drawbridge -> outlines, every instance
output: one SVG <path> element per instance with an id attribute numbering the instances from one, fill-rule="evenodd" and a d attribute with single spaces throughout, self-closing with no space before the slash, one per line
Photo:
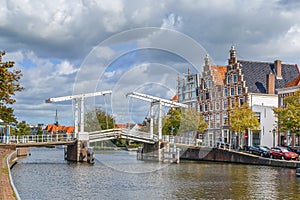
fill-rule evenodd
<path id="1" fill-rule="evenodd" d="M 140 142 L 151 145 L 151 148 L 160 149 L 160 145 L 163 141 L 162 134 L 162 106 L 171 107 L 182 107 L 186 108 L 189 106 L 177 102 L 145 94 L 134 92 L 129 93 L 125 96 L 148 102 L 150 103 L 150 132 L 148 133 L 139 131 L 138 129 L 116 129 L 118 128 L 111 129 L 88 132 L 84 131 L 85 124 L 84 119 L 84 102 L 86 98 L 100 96 L 104 96 L 113 92 L 110 90 L 84 94 L 78 94 L 69 96 L 50 98 L 45 101 L 47 103 L 51 103 L 65 101 L 74 101 L 74 120 L 75 130 L 70 142 L 70 138 L 66 141 L 50 141 L 54 145 L 63 144 L 68 146 L 65 153 L 65 159 L 71 161 L 90 162 L 94 162 L 93 157 L 93 152 L 89 145 L 92 142 L 102 141 L 116 139 L 120 138 Z M 42 142 L 37 139 L 33 141 L 28 139 L 22 141 L 23 145 L 30 146 L 45 145 L 49 145 L 49 141 L 44 142 L 44 138 L 42 138 Z M 158 135 L 154 134 L 154 106 L 158 106 Z M 10 138 L 3 138 L 5 142 L 10 143 Z M 18 139 L 15 143 L 19 144 Z"/>
<path id="2" fill-rule="evenodd" d="M 156 142 L 158 142 L 158 138 L 157 135 L 154 135 L 152 139 L 150 136 L 150 133 L 140 131 L 136 130 L 124 129 L 118 129 L 114 128 L 116 129 L 111 129 L 103 130 L 99 131 L 89 132 L 89 139 L 90 143 L 94 142 L 101 141 L 116 139 L 125 139 L 144 143 L 153 144 Z"/>

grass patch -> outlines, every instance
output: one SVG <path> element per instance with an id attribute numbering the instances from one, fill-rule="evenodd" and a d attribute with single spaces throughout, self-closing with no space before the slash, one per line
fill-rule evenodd
<path id="1" fill-rule="evenodd" d="M 8 169 L 6 168 L 2 168 L 1 171 L 3 173 L 8 173 Z"/>

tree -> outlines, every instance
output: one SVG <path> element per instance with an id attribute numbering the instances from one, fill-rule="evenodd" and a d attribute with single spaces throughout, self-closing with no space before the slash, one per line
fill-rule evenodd
<path id="1" fill-rule="evenodd" d="M 185 109 L 181 111 L 181 119 L 180 128 L 180 132 L 188 132 L 193 131 L 202 132 L 206 130 L 208 126 L 208 124 L 204 121 L 204 117 L 195 109 L 197 108 L 188 108 L 190 109 Z"/>
<path id="2" fill-rule="evenodd" d="M 163 119 L 163 123 L 162 134 L 165 135 L 177 135 L 178 131 L 179 131 L 181 119 L 181 115 L 180 110 L 172 109 L 170 109 L 166 117 L 164 118 Z"/>
<path id="3" fill-rule="evenodd" d="M 109 129 L 114 128 L 115 122 L 114 118 L 110 115 L 104 111 L 99 108 L 97 108 L 93 111 L 91 111 L 86 114 L 85 130 L 88 131 L 93 131 Z"/>
<path id="4" fill-rule="evenodd" d="M 24 121 L 20 122 L 16 125 L 16 128 L 14 134 L 17 135 L 21 136 L 22 135 L 30 135 L 30 126 Z"/>
<path id="5" fill-rule="evenodd" d="M 273 109 L 274 113 L 278 120 L 278 130 L 282 132 L 290 131 L 293 134 L 295 134 L 299 136 L 300 132 L 300 117 L 299 119 L 300 111 L 300 91 L 298 91 L 292 95 L 289 96 L 284 99 L 284 107 L 275 108 Z"/>
<path id="6" fill-rule="evenodd" d="M 40 125 L 37 130 L 37 135 L 42 136 L 43 132 L 42 127 Z"/>
<path id="7" fill-rule="evenodd" d="M 12 70 L 14 66 L 14 62 L 8 61 L 10 62 L 2 62 L 2 58 L 5 54 L 5 52 L 0 52 L 0 119 L 1 119 L 6 123 L 12 122 L 16 122 L 16 119 L 13 113 L 14 110 L 11 107 L 9 107 L 17 101 L 12 97 L 15 95 L 15 92 L 22 91 L 24 88 L 20 86 L 19 82 L 22 76 L 22 74 L 20 70 Z"/>
<path id="8" fill-rule="evenodd" d="M 240 139 L 239 140 L 239 145 L 238 143 L 239 147 L 241 143 L 241 135 L 245 133 L 248 130 L 252 130 L 259 129 L 259 126 L 260 124 L 257 117 L 256 117 L 254 112 L 252 110 L 248 105 L 249 104 L 244 104 L 241 106 L 240 107 L 237 103 L 233 105 L 233 109 L 231 110 L 229 114 L 230 118 L 230 129 L 238 134 Z"/>
<path id="9" fill-rule="evenodd" d="M 194 108 L 190 108 L 188 109 L 180 110 L 170 109 L 167 116 L 163 119 L 163 135 L 176 135 L 179 133 L 193 132 L 197 131 L 198 132 L 202 132 L 207 129 L 208 124 L 204 121 L 204 117 Z"/>

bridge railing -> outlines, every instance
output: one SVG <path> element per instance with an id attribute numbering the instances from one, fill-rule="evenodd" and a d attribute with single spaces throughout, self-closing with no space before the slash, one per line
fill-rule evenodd
<path id="1" fill-rule="evenodd" d="M 12 144 L 13 143 L 17 144 L 22 143 L 31 143 L 50 142 L 62 142 L 75 140 L 74 139 L 72 135 L 62 135 L 56 134 L 54 135 L 26 135 L 18 136 L 14 135 L 8 136 L 0 136 L 0 143 Z"/>
<path id="2" fill-rule="evenodd" d="M 163 135 L 162 140 L 163 142 L 167 142 L 180 144 L 187 145 L 199 146 L 199 144 L 198 144 L 196 139 L 192 137 L 175 136 L 169 135 Z"/>

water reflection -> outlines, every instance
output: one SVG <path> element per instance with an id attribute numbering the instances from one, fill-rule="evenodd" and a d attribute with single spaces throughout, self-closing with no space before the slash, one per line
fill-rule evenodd
<path id="1" fill-rule="evenodd" d="M 69 163 L 63 160 L 63 150 L 40 148 L 42 149 L 32 149 L 32 156 L 20 160 L 18 164 L 12 170 L 14 181 L 22 199 L 300 199 L 300 179 L 295 177 L 295 171 L 291 169 L 277 168 L 249 165 L 241 165 L 218 163 L 188 162 L 183 162 L 173 165 L 138 161 L 133 153 L 124 151 L 105 152 L 96 154 L 97 159 L 94 165 L 90 165 L 82 163 Z"/>

